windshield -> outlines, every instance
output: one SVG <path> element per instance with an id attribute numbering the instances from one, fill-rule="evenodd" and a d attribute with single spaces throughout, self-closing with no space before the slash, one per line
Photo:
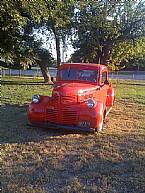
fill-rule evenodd
<path id="1" fill-rule="evenodd" d="M 68 67 L 70 68 L 66 68 L 61 70 L 60 71 L 59 75 L 61 80 L 80 80 L 84 81 L 97 82 L 98 78 L 98 72 L 97 70 L 83 69 L 79 69 Z"/>

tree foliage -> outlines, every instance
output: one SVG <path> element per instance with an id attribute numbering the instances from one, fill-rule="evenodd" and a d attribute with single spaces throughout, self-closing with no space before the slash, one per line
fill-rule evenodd
<path id="1" fill-rule="evenodd" d="M 32 34 L 35 28 L 39 29 L 43 28 L 53 34 L 55 39 L 56 44 L 57 58 L 57 65 L 59 66 L 61 61 L 60 50 L 60 43 L 62 42 L 64 43 L 67 35 L 70 34 L 71 24 L 71 19 L 73 16 L 73 6 L 74 8 L 73 0 L 65 1 L 58 1 L 60 0 L 55 1 L 51 0 L 47 1 L 43 0 L 39 0 L 39 2 L 35 0 L 31 1 L 23 0 L 16 1 L 14 0 L 2 0 L 0 9 L 1 19 L 1 37 L 2 41 L 0 43 L 0 54 L 2 58 L 9 59 L 13 59 L 18 62 L 21 60 L 26 61 L 30 59 L 32 60 L 34 56 L 35 50 L 28 45 L 34 38 Z"/>
<path id="2" fill-rule="evenodd" d="M 73 44 L 76 51 L 72 56 L 72 60 L 79 61 L 93 62 L 102 63 L 104 64 L 109 63 L 110 65 L 119 64 L 123 61 L 127 61 L 131 57 L 133 57 L 138 50 L 143 51 L 142 44 L 139 44 L 140 38 L 145 36 L 145 1 L 133 1 L 135 0 L 128 1 L 124 0 L 112 1 L 103 0 L 105 1 L 90 1 L 82 0 L 77 5 L 77 10 L 75 18 L 76 20 L 76 27 L 77 37 Z"/>
<path id="3" fill-rule="evenodd" d="M 37 27 L 41 20 L 42 14 L 44 19 L 46 15 L 47 17 L 47 12 L 45 12 L 46 8 L 46 4 L 45 1 L 41 0 L 39 2 L 35 0 L 31 1 L 23 0 L 18 1 L 12 0 L 3 0 L 1 1 L 0 12 L 0 35 L 1 39 L 0 44 L 0 54 L 1 58 L 6 60 L 7 61 L 11 60 L 10 61 L 19 66 L 23 63 L 23 64 L 32 63 L 37 63 L 40 65 L 45 82 L 47 82 L 49 78 L 48 76 L 47 78 L 47 71 L 46 67 L 50 64 L 51 64 L 52 58 L 48 50 L 42 48 L 42 42 L 37 40 L 33 34 L 34 29 Z M 43 69 L 42 66 L 42 62 L 43 64 Z M 46 62 L 47 60 L 47 64 L 46 66 Z"/>
<path id="4" fill-rule="evenodd" d="M 39 13 L 42 8 L 43 8 L 42 4 L 38 4 L 37 0 L 31 1 L 23 0 L 18 1 L 12 0 L 3 0 L 1 1 L 0 12 L 0 34 L 1 38 L 0 47 L 0 53 L 2 57 L 6 57 L 11 58 L 15 55 L 15 50 L 19 49 L 19 48 L 24 41 L 26 41 L 29 35 L 32 35 L 33 29 L 34 26 L 36 22 L 40 21 L 41 18 Z"/>
<path id="5" fill-rule="evenodd" d="M 52 1 L 47 2 L 47 6 L 48 18 L 45 18 L 43 23 L 46 28 L 50 33 L 50 34 L 54 36 L 56 48 L 57 58 L 57 64 L 58 68 L 61 62 L 61 59 L 60 44 L 65 44 L 65 39 L 66 41 L 67 36 L 71 35 L 72 24 L 72 20 L 74 12 L 74 0 L 60 1 L 59 0 L 55 1 L 51 0 Z"/>

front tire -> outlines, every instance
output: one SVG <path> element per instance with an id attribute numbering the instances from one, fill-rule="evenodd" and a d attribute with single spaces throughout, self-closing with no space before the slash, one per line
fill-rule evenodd
<path id="1" fill-rule="evenodd" d="M 101 132 L 103 128 L 104 122 L 104 115 L 102 115 L 101 118 L 101 120 L 98 127 L 96 129 L 97 132 Z"/>

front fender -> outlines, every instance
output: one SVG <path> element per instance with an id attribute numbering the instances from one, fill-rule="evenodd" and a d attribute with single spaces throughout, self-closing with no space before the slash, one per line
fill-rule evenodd
<path id="1" fill-rule="evenodd" d="M 40 102 L 36 104 L 35 104 L 31 102 L 28 107 L 27 111 L 27 115 L 28 119 L 31 123 L 32 122 L 40 121 L 38 122 L 45 121 L 45 109 L 50 97 L 46 96 L 40 96 Z"/>
<path id="2" fill-rule="evenodd" d="M 79 115 L 79 121 L 86 121 L 90 122 L 90 127 L 93 128 L 97 128 L 100 123 L 102 119 L 102 117 L 104 114 L 105 104 L 104 106 L 103 102 L 99 101 L 97 102 L 96 103 L 96 104 L 94 108 L 88 108 L 84 102 L 84 104 L 80 110 Z"/>
<path id="3" fill-rule="evenodd" d="M 114 102 L 115 96 L 115 92 L 113 88 L 111 87 L 110 87 L 107 92 L 107 96 L 106 105 L 108 107 L 112 107 Z"/>
<path id="4" fill-rule="evenodd" d="M 102 120 L 102 116 L 104 116 L 105 106 L 103 103 L 103 102 L 100 101 L 96 103 L 96 108 L 95 106 L 96 110 L 96 124 L 95 128 L 99 128 L 98 127 Z"/>

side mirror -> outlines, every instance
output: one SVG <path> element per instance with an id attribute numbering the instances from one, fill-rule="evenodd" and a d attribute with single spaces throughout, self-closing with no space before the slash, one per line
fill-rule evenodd
<path id="1" fill-rule="evenodd" d="M 56 79 L 55 77 L 51 77 L 51 80 L 55 85 Z"/>
<path id="2" fill-rule="evenodd" d="M 106 80 L 105 79 L 104 84 L 109 84 L 109 82 L 110 81 Z"/>

